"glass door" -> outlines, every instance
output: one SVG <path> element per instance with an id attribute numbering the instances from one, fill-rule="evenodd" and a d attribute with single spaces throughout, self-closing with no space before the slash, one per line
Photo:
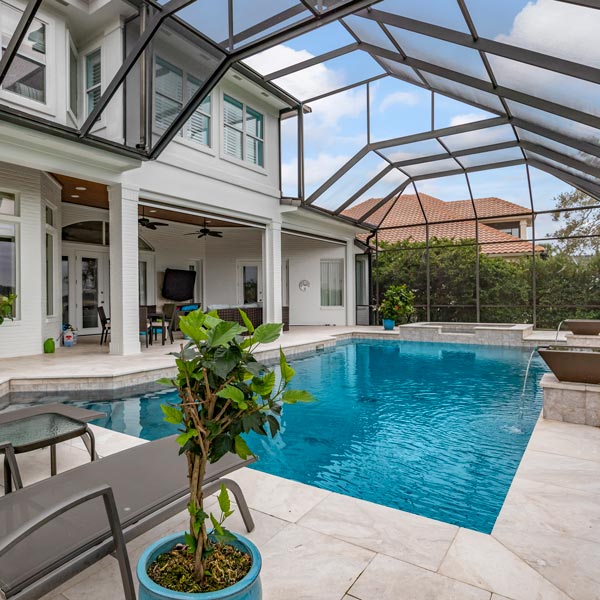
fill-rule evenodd
<path id="1" fill-rule="evenodd" d="M 80 334 L 91 334 L 100 333 L 102 329 L 98 311 L 99 307 L 104 308 L 106 316 L 110 318 L 108 283 L 108 257 L 106 253 L 87 252 L 77 253 L 76 307 L 77 325 Z"/>
<path id="2" fill-rule="evenodd" d="M 261 303 L 263 294 L 262 283 L 262 265 L 260 261 L 245 261 L 238 264 L 238 302 L 243 305 Z"/>

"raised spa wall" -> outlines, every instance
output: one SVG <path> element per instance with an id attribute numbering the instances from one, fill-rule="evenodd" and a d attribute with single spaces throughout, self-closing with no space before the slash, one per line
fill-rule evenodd
<path id="1" fill-rule="evenodd" d="M 561 382 L 551 373 L 547 373 L 542 376 L 541 384 L 543 391 L 543 415 L 545 419 L 600 427 L 600 385 L 566 382 Z"/>
<path id="2" fill-rule="evenodd" d="M 543 415 L 545 419 L 554 420 L 577 424 L 582 424 L 600 427 L 600 385 L 559 381 L 553 373 L 546 373 L 540 382 L 543 389 Z M 600 348 L 600 335 L 575 335 L 569 332 L 565 336 L 567 346 Z"/>
<path id="3" fill-rule="evenodd" d="M 408 341 L 476 344 L 502 346 L 519 346 L 532 348 L 539 344 L 539 340 L 528 339 L 533 332 L 533 326 L 528 324 L 514 324 L 454 323 L 425 322 L 401 325 L 397 329 L 399 338 Z"/>

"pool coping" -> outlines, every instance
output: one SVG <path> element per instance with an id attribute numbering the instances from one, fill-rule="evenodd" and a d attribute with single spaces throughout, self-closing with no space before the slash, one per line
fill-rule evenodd
<path id="1" fill-rule="evenodd" d="M 45 400 L 54 402 L 72 400 L 72 394 L 86 392 L 86 400 L 103 400 L 116 399 L 122 396 L 154 391 L 163 388 L 156 381 L 161 378 L 172 378 L 176 373 L 175 365 L 163 364 L 167 361 L 173 364 L 174 358 L 165 355 L 160 357 L 161 365 L 127 367 L 119 364 L 108 367 L 109 372 L 92 376 L 88 375 L 68 375 L 69 361 L 56 362 L 57 374 L 53 375 L 31 373 L 10 375 L 0 380 L 0 411 L 10 405 L 28 404 Z M 389 340 L 417 342 L 499 346 L 524 349 L 539 343 L 523 345 L 515 342 L 513 338 L 504 338 L 501 344 L 493 344 L 482 342 L 477 338 L 458 334 L 436 339 L 414 339 L 410 334 L 407 338 L 405 333 L 417 330 L 430 331 L 435 328 L 407 325 L 403 325 L 392 331 L 370 328 L 337 331 L 333 329 L 315 335 L 315 339 L 310 341 L 280 338 L 277 343 L 268 344 L 254 353 L 256 357 L 267 364 L 278 361 L 280 346 L 288 358 L 296 358 L 313 355 L 321 351 L 331 350 L 340 342 L 351 340 Z M 515 331 L 522 332 L 523 327 L 515 326 Z M 494 329 L 489 326 L 483 326 L 485 330 Z"/>

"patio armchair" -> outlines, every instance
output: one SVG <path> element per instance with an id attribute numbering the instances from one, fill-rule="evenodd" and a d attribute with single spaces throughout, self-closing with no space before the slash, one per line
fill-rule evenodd
<path id="1" fill-rule="evenodd" d="M 103 306 L 98 306 L 98 315 L 101 323 L 102 331 L 101 330 L 100 345 L 101 345 L 108 340 L 108 336 L 111 330 L 110 317 L 107 317 Z"/>
<path id="2" fill-rule="evenodd" d="M 185 509 L 189 498 L 186 457 L 177 453 L 176 435 L 145 443 L 73 469 L 21 489 L 0 498 L 0 597 L 10 600 L 33 600 L 41 597 L 100 559 L 114 552 L 118 561 L 126 600 L 135 600 L 135 591 L 125 543 L 131 540 Z M 254 458 L 243 460 L 231 453 L 213 464 L 209 464 L 204 480 L 204 494 L 213 494 L 224 484 L 233 494 L 248 531 L 254 528 L 253 520 L 240 487 L 225 475 L 253 462 Z"/>

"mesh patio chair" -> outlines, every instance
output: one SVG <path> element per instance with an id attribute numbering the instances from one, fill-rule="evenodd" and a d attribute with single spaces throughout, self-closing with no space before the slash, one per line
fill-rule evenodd
<path id="1" fill-rule="evenodd" d="M 110 317 L 107 317 L 103 306 L 98 306 L 98 313 L 101 324 L 102 329 L 101 333 L 100 344 L 101 345 L 108 340 L 108 336 L 111 330 Z"/>

